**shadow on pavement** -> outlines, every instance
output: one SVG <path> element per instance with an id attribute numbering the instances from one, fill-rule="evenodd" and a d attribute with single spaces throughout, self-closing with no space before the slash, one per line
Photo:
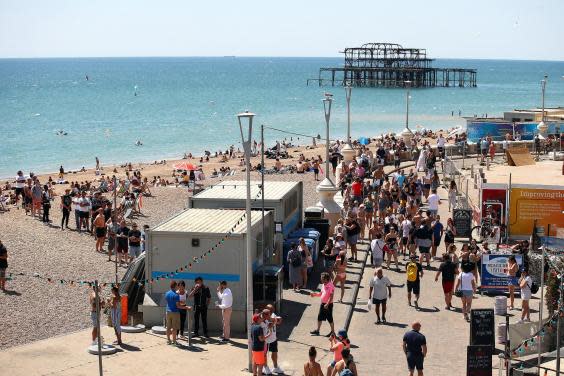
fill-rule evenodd
<path id="1" fill-rule="evenodd" d="M 277 330 L 277 338 L 284 341 L 288 340 L 293 329 L 297 327 L 305 311 L 309 305 L 307 304 L 289 300 L 285 299 L 282 299 L 281 306 L 281 315 L 284 319 L 283 325 Z"/>

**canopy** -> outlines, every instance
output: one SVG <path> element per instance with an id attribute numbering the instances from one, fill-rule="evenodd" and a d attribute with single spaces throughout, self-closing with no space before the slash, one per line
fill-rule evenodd
<path id="1" fill-rule="evenodd" d="M 185 171 L 193 170 L 197 170 L 198 168 L 198 167 L 191 163 L 185 162 L 181 162 L 174 165 L 174 167 L 175 170 L 187 170 Z"/>
<path id="2" fill-rule="evenodd" d="M 362 145 L 368 145 L 370 143 L 370 139 L 366 137 L 360 137 L 358 140 L 358 142 Z"/>

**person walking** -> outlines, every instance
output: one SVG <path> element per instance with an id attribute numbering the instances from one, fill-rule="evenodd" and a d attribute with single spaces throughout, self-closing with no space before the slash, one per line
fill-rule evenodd
<path id="1" fill-rule="evenodd" d="M 376 269 L 382 266 L 384 259 L 385 251 L 384 253 L 385 243 L 382 239 L 382 233 L 377 233 L 371 243 L 372 264 Z"/>
<path id="2" fill-rule="evenodd" d="M 309 295 L 312 297 L 320 297 L 321 303 L 317 319 L 317 328 L 310 332 L 310 334 L 315 335 L 319 335 L 322 322 L 326 321 L 330 324 L 331 331 L 328 335 L 334 334 L 333 309 L 333 304 L 334 292 L 335 288 L 332 282 L 328 273 L 321 273 L 321 277 L 322 287 L 321 292 L 317 293 L 313 292 Z"/>
<path id="3" fill-rule="evenodd" d="M 8 267 L 8 254 L 7 249 L 4 245 L 0 239 L 0 290 L 5 291 L 6 291 L 6 271 Z"/>
<path id="4" fill-rule="evenodd" d="M 436 254 L 437 256 L 437 250 L 439 246 L 444 233 L 444 227 L 442 223 L 440 221 L 440 215 L 436 215 L 434 220 L 431 225 L 432 235 L 432 242 L 431 257 L 433 260 L 437 259 Z"/>
<path id="5" fill-rule="evenodd" d="M 112 324 L 117 340 L 117 341 L 112 344 L 122 345 L 121 332 L 121 315 L 122 317 L 121 308 L 121 297 L 119 293 L 119 288 L 115 286 L 111 288 L 111 295 L 108 301 L 109 306 L 110 310 L 110 316 Z"/>
<path id="6" fill-rule="evenodd" d="M 469 315 L 471 308 L 473 296 L 476 291 L 476 283 L 474 275 L 472 272 L 467 272 L 463 271 L 459 276 L 456 284 L 455 291 L 461 291 L 462 311 L 465 320 L 469 320 Z"/>
<path id="7" fill-rule="evenodd" d="M 221 340 L 224 342 L 228 342 L 230 339 L 230 323 L 232 312 L 233 297 L 230 288 L 228 288 L 226 281 L 221 281 L 217 288 L 217 297 L 221 300 L 216 304 L 222 311 L 222 333 Z"/>
<path id="8" fill-rule="evenodd" d="M 371 303 L 375 305 L 375 310 L 377 318 L 376 324 L 386 323 L 386 310 L 387 298 L 391 298 L 391 283 L 388 277 L 383 276 L 383 271 L 381 267 L 380 267 L 375 270 L 374 276 L 370 282 L 369 295 L 369 300 L 371 300 Z M 382 317 L 380 314 L 380 306 L 382 310 Z"/>
<path id="9" fill-rule="evenodd" d="M 448 198 L 449 212 L 455 208 L 456 206 L 456 200 L 458 192 L 457 186 L 455 180 L 451 180 L 448 193 Z"/>
<path id="10" fill-rule="evenodd" d="M 266 353 L 270 352 L 273 365 L 272 372 L 268 365 L 268 356 L 265 357 L 265 364 L 263 368 L 263 374 L 270 375 L 274 373 L 279 374 L 284 374 L 284 371 L 278 366 L 278 342 L 276 332 L 277 334 L 277 327 L 282 324 L 282 318 L 275 314 L 273 305 L 269 303 L 262 312 L 263 321 L 263 329 L 270 334 L 265 340 L 266 344 Z"/>
<path id="11" fill-rule="evenodd" d="M 357 245 L 359 238 L 360 230 L 360 226 L 356 219 L 347 216 L 347 218 L 344 225 L 346 233 L 346 238 L 348 245 L 350 245 L 351 252 L 351 256 L 348 261 L 357 261 Z"/>
<path id="12" fill-rule="evenodd" d="M 202 323 L 204 337 L 208 337 L 207 315 L 207 311 L 211 298 L 210 289 L 205 285 L 202 277 L 199 276 L 195 278 L 195 284 L 190 292 L 189 297 L 194 298 L 194 332 L 193 336 L 198 338 L 199 334 L 199 330 L 200 318 Z"/>
<path id="13" fill-rule="evenodd" d="M 427 355 L 427 345 L 425 336 L 420 331 L 421 327 L 421 323 L 417 321 L 412 323 L 412 329 L 403 335 L 403 350 L 406 356 L 409 372 L 409 376 L 413 376 L 416 369 L 417 371 L 417 376 L 424 376 L 423 370 L 424 368 L 424 360 Z"/>
<path id="14" fill-rule="evenodd" d="M 287 256 L 287 261 L 289 268 L 289 282 L 293 287 L 294 291 L 299 292 L 300 288 L 302 284 L 302 268 L 303 260 L 300 252 L 297 247 L 295 243 L 291 243 L 289 252 Z"/>
<path id="15" fill-rule="evenodd" d="M 410 261 L 406 265 L 407 287 L 407 291 L 408 305 L 411 306 L 412 292 L 415 296 L 415 300 L 414 303 L 416 308 L 419 308 L 418 303 L 419 298 L 420 294 L 420 280 L 423 276 L 423 269 L 421 263 L 417 262 L 417 255 L 410 255 Z"/>
<path id="16" fill-rule="evenodd" d="M 432 239 L 433 233 L 430 227 L 427 223 L 427 219 L 421 219 L 421 226 L 416 230 L 414 235 L 416 239 L 416 243 L 419 248 L 420 256 L 419 264 L 423 264 L 423 260 L 425 259 L 427 263 L 427 267 L 430 267 L 430 251 L 432 243 Z"/>
<path id="17" fill-rule="evenodd" d="M 521 274 L 521 276 L 519 280 L 519 284 L 521 292 L 522 308 L 522 313 L 520 322 L 530 322 L 530 311 L 529 300 L 531 299 L 532 293 L 531 288 L 533 283 L 532 279 L 529 274 L 528 269 L 524 269 Z"/>
<path id="18" fill-rule="evenodd" d="M 308 354 L 309 360 L 304 365 L 304 376 L 324 376 L 323 372 L 322 372 L 320 364 L 316 361 L 317 352 L 315 346 L 311 346 L 309 349 Z"/>
<path id="19" fill-rule="evenodd" d="M 445 309 L 450 310 L 452 307 L 452 298 L 456 274 L 458 274 L 458 269 L 457 265 L 452 261 L 450 256 L 448 253 L 444 253 L 442 258 L 442 262 L 440 265 L 435 277 L 435 282 L 437 282 L 440 275 L 442 275 L 442 287 L 446 304 Z"/>
<path id="20" fill-rule="evenodd" d="M 69 228 L 68 224 L 71 210 L 72 202 L 72 198 L 70 194 L 71 189 L 70 188 L 66 188 L 65 190 L 65 194 L 61 196 L 61 207 L 62 213 L 61 226 L 61 230 L 64 230 L 65 226 L 68 230 Z"/>

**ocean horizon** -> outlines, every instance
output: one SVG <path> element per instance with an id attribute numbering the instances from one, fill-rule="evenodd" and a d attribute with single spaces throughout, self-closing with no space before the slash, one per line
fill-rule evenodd
<path id="1" fill-rule="evenodd" d="M 93 166 L 96 155 L 103 165 L 180 158 L 186 151 L 200 156 L 204 150 L 224 150 L 230 145 L 241 146 L 236 114 L 248 110 L 257 114 L 254 121 L 254 139 L 260 138 L 260 124 L 310 136 L 326 133 L 321 99 L 326 91 L 334 94 L 330 137 L 341 138 L 346 135 L 346 103 L 342 86 L 305 85 L 308 78 L 316 78 L 320 67 L 343 65 L 343 59 L 338 57 L 225 57 L 11 58 L 0 59 L 0 133 L 1 137 L 0 177 L 14 177 L 17 170 L 38 173 L 56 172 L 61 164 L 68 170 Z M 501 116 L 503 111 L 541 106 L 540 80 L 548 73 L 545 106 L 564 106 L 564 61 L 460 59 L 435 59 L 434 67 L 477 68 L 477 88 L 411 88 L 410 124 L 412 128 L 444 129 L 465 124 L 465 120 L 458 116 Z M 354 88 L 351 101 L 352 137 L 374 136 L 382 133 L 399 132 L 405 127 L 405 89 Z M 291 135 L 265 130 L 267 145 Z M 311 138 L 293 136 L 294 143 L 311 143 Z M 134 146 L 139 139 L 144 146 Z"/>

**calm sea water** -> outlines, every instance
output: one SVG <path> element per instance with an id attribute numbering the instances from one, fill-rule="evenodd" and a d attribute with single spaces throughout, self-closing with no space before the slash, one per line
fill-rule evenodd
<path id="1" fill-rule="evenodd" d="M 259 124 L 312 135 L 324 134 L 325 125 L 321 100 L 325 91 L 333 92 L 335 98 L 331 121 L 331 133 L 336 136 L 346 135 L 346 106 L 343 87 L 306 86 L 306 79 L 316 77 L 320 66 L 340 66 L 343 61 L 339 58 L 94 58 L 90 59 L 0 59 L 0 176 L 13 176 L 18 169 L 37 172 L 56 171 L 61 163 L 67 169 L 93 165 L 97 155 L 103 164 L 130 161 L 142 161 L 178 157 L 188 151 L 198 154 L 205 150 L 225 149 L 230 144 L 241 144 L 235 114 L 247 109 L 255 112 L 255 136 L 259 137 Z M 540 81 L 545 73 L 549 75 L 546 97 L 546 106 L 564 105 L 564 62 L 471 60 L 437 60 L 436 66 L 478 68 L 478 88 L 440 88 L 411 90 L 410 124 L 436 129 L 464 124 L 458 116 L 459 109 L 464 117 L 476 114 L 501 115 L 502 111 L 540 105 Z M 351 104 L 353 136 L 372 135 L 403 129 L 405 113 L 405 91 L 401 89 L 354 89 Z M 286 136 L 267 129 L 266 138 L 271 142 Z M 57 136 L 57 130 L 65 130 L 67 136 Z M 140 148 L 134 145 L 136 139 L 144 143 Z"/>

